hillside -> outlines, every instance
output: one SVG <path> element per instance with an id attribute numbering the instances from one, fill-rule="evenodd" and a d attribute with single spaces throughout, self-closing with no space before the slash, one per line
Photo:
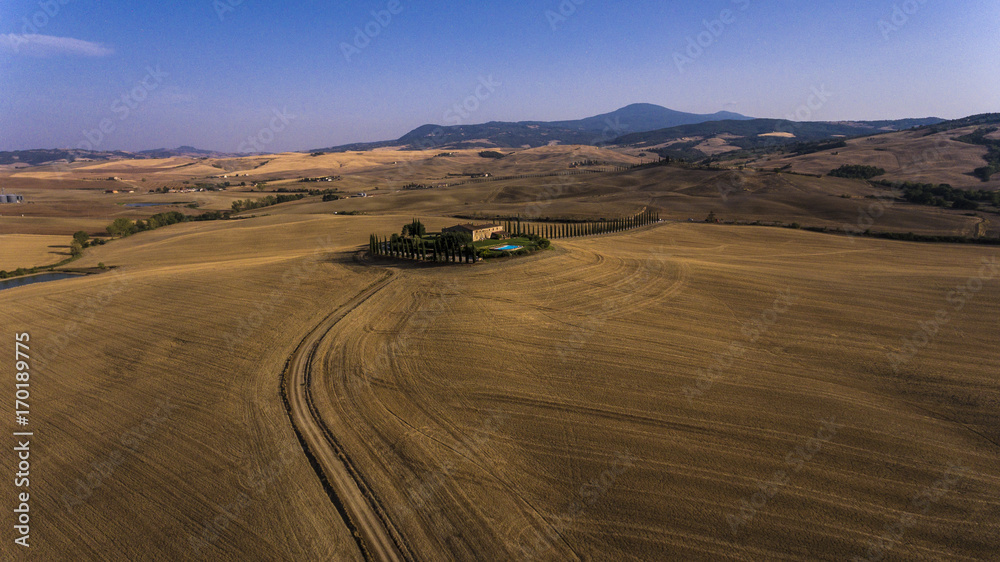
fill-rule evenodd
<path id="1" fill-rule="evenodd" d="M 754 163 L 763 167 L 786 167 L 795 172 L 814 174 L 825 174 L 845 164 L 877 166 L 886 170 L 886 174 L 878 179 L 895 181 L 946 183 L 958 188 L 978 190 L 1000 190 L 1000 176 L 995 176 L 985 183 L 974 171 L 987 165 L 988 145 L 970 141 L 975 132 L 1000 126 L 1000 114 L 985 114 L 899 132 L 848 139 L 843 146 L 800 155 L 782 154 L 771 156 Z M 986 134 L 987 140 L 995 133 Z"/>
<path id="2" fill-rule="evenodd" d="M 834 140 L 879 133 L 909 129 L 917 126 L 940 123 L 940 118 L 894 120 L 893 121 L 853 122 L 800 122 L 778 119 L 725 120 L 686 125 L 646 132 L 624 135 L 612 141 L 615 145 L 646 149 L 654 149 L 663 155 L 677 158 L 696 159 L 724 152 L 774 148 L 825 140 Z"/>
<path id="3" fill-rule="evenodd" d="M 357 143 L 321 150 L 326 151 L 344 151 L 367 150 L 392 146 L 414 149 L 459 149 L 475 147 L 512 148 L 531 148 L 555 144 L 595 145 L 604 144 L 625 133 L 649 131 L 679 125 L 726 119 L 752 119 L 735 113 L 726 112 L 704 115 L 681 112 L 652 104 L 633 104 L 612 112 L 577 120 L 551 121 L 494 122 L 479 124 L 445 126 L 434 124 L 423 125 L 395 140 L 371 143 Z"/>

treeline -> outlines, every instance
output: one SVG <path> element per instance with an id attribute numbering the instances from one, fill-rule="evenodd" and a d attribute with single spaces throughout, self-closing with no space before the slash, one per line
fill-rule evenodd
<path id="1" fill-rule="evenodd" d="M 956 140 L 970 144 L 986 146 L 989 151 L 982 157 L 988 162 L 987 166 L 976 168 L 973 172 L 974 175 L 984 182 L 990 181 L 992 175 L 1000 173 L 1000 140 L 986 138 L 988 135 L 997 131 L 998 127 L 985 127 L 979 129 L 973 133 L 956 138 Z"/>
<path id="2" fill-rule="evenodd" d="M 898 190 L 902 198 L 907 201 L 915 204 L 939 206 L 962 210 L 978 210 L 980 202 L 1000 207 L 1000 192 L 980 190 L 966 190 L 954 188 L 948 184 L 938 184 L 907 182 L 892 182 L 885 180 L 878 180 L 870 183 L 883 187 Z"/>
<path id="3" fill-rule="evenodd" d="M 802 142 L 794 144 L 789 147 L 789 151 L 798 156 L 810 154 L 828 150 L 833 150 L 848 147 L 846 141 L 841 140 L 837 141 L 828 141 Z"/>
<path id="4" fill-rule="evenodd" d="M 133 220 L 125 217 L 118 218 L 105 228 L 109 235 L 116 237 L 126 237 L 140 232 L 147 231 L 183 222 L 225 220 L 230 218 L 230 213 L 222 211 L 211 211 L 195 216 L 188 215 L 175 211 L 156 214 L 146 219 Z M 99 241 L 91 241 L 92 245 Z"/>
<path id="5" fill-rule="evenodd" d="M 304 198 L 304 194 L 295 194 L 272 196 L 268 196 L 258 199 L 237 200 L 232 203 L 232 212 L 239 212 L 271 206 L 287 202 L 300 200 Z"/>
<path id="6" fill-rule="evenodd" d="M 461 233 L 447 232 L 431 239 L 393 234 L 388 238 L 383 238 L 373 234 L 370 238 L 370 251 L 372 255 L 424 261 L 448 263 L 474 263 L 478 257 L 470 235 Z"/>
<path id="7" fill-rule="evenodd" d="M 597 235 L 627 230 L 659 222 L 658 212 L 646 211 L 635 216 L 599 221 L 576 223 L 565 223 L 532 225 L 528 225 L 529 233 L 536 233 L 548 239 L 555 239 Z M 520 228 L 519 222 L 516 228 Z"/>
<path id="8" fill-rule="evenodd" d="M 886 172 L 883 168 L 879 168 L 874 166 L 858 165 L 844 165 L 829 172 L 829 176 L 853 179 L 869 180 L 880 175 L 884 175 Z"/>

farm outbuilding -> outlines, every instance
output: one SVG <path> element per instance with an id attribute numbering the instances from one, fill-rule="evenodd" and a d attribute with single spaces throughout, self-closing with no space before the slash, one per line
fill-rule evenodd
<path id="1" fill-rule="evenodd" d="M 0 204 L 14 204 L 23 203 L 23 196 L 19 195 L 4 194 L 0 194 Z"/>

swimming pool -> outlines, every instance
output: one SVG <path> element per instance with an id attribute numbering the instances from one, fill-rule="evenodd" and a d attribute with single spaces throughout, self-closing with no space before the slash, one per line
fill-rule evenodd
<path id="1" fill-rule="evenodd" d="M 489 248 L 492 250 L 499 251 L 510 251 L 519 249 L 523 248 L 521 246 L 511 245 L 505 245 L 505 246 Z"/>

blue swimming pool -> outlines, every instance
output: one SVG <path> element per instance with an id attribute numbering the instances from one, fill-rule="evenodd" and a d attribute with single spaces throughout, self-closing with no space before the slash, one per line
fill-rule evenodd
<path id="1" fill-rule="evenodd" d="M 506 246 L 496 247 L 490 248 L 490 249 L 498 251 L 510 251 L 519 249 L 523 248 L 521 246 L 511 245 L 504 245 Z"/>

